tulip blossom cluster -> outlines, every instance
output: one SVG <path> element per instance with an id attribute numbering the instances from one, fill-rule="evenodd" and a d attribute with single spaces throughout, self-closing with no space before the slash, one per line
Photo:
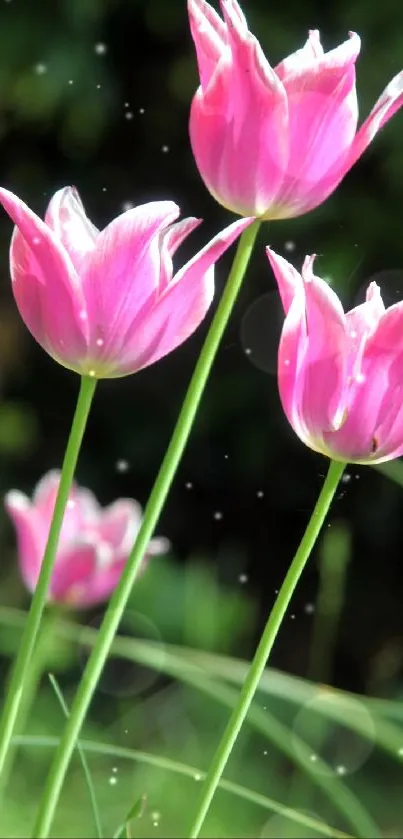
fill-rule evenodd
<path id="1" fill-rule="evenodd" d="M 119 579 L 142 522 L 142 511 L 140 505 L 132 499 L 119 499 L 103 510 L 90 490 L 75 485 L 71 491 L 65 514 L 49 592 L 50 600 L 78 607 L 90 607 L 108 599 Z M 21 575 L 28 590 L 33 591 L 38 579 L 60 479 L 58 471 L 51 471 L 44 476 L 35 489 L 32 501 L 24 494 L 16 490 L 8 492 L 5 499 L 5 506 L 16 528 Z M 167 552 L 170 543 L 164 538 L 160 537 L 150 540 L 143 562 L 143 567 L 149 557 Z"/>
<path id="2" fill-rule="evenodd" d="M 304 46 L 272 69 L 258 41 L 249 31 L 246 20 L 236 0 L 221 0 L 222 19 L 205 0 L 188 0 L 191 31 L 196 49 L 200 83 L 191 105 L 190 134 L 192 148 L 199 171 L 209 191 L 219 202 L 237 214 L 272 219 L 296 217 L 313 209 L 326 199 L 365 150 L 375 135 L 403 103 L 403 72 L 399 73 L 387 86 L 357 133 L 358 111 L 355 75 L 355 63 L 360 51 L 360 37 L 351 32 L 349 40 L 328 52 L 323 51 L 318 30 L 312 30 Z"/>
<path id="3" fill-rule="evenodd" d="M 305 444 L 335 460 L 368 464 L 390 460 L 403 454 L 403 301 L 385 309 L 378 286 L 371 282 L 364 303 L 345 313 L 338 297 L 325 281 L 316 276 L 313 271 L 314 256 L 307 256 L 300 273 L 285 259 L 268 248 L 267 254 L 275 275 L 286 316 L 279 345 L 278 366 L 278 381 L 281 400 L 287 417 L 296 433 Z"/>

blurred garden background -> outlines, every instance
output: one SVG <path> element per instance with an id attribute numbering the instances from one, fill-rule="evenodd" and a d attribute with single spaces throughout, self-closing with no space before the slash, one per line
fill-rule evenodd
<path id="1" fill-rule="evenodd" d="M 99 748 L 88 756 L 106 836 L 112 836 L 132 806 L 141 800 L 130 825 L 131 836 L 183 836 L 197 800 L 197 783 L 214 750 L 245 669 L 232 658 L 249 659 L 316 500 L 328 464 L 325 459 L 304 448 L 286 423 L 276 390 L 276 348 L 283 315 L 262 245 L 269 244 L 299 267 L 306 253 L 318 253 L 317 271 L 338 290 L 347 308 L 362 300 L 368 281 L 376 279 L 388 304 L 403 297 L 402 199 L 403 195 L 403 113 L 397 114 L 326 203 L 301 219 L 264 224 L 234 313 L 222 344 L 192 434 L 157 531 L 172 542 L 169 557 L 155 559 L 134 590 L 123 628 L 123 655 L 108 664 L 83 734 Z M 373 817 L 382 837 L 403 835 L 401 790 L 403 654 L 403 494 L 397 461 L 392 476 L 374 468 L 348 467 L 326 527 L 301 582 L 274 649 L 265 691 L 256 701 L 254 722 L 245 727 L 227 770 L 227 778 L 353 835 L 374 836 Z M 199 81 L 184 0 L 0 0 L 0 182 L 42 215 L 52 194 L 67 183 L 77 186 L 91 221 L 101 228 L 131 205 L 167 198 L 177 202 L 183 214 L 205 219 L 180 250 L 183 262 L 232 219 L 206 192 L 192 157 L 187 129 L 190 101 Z M 77 474 L 80 483 L 92 489 L 104 505 L 127 495 L 144 505 L 166 447 L 212 314 L 196 334 L 170 356 L 135 376 L 99 384 Z M 79 383 L 76 375 L 57 365 L 36 345 L 20 319 L 11 293 L 8 258 L 11 224 L 3 211 L 0 216 L 0 495 L 15 487 L 29 494 L 46 470 L 60 467 Z M 360 119 L 365 117 L 386 85 L 403 66 L 403 10 L 389 0 L 379 4 L 350 0 L 326 5 L 316 0 L 245 0 L 243 10 L 272 65 L 303 44 L 308 28 L 319 28 L 326 49 L 338 45 L 351 29 L 360 33 L 363 44 L 357 67 Z M 0 836 L 27 836 L 50 758 L 52 739 L 60 731 L 64 716 L 46 673 L 53 671 L 69 703 L 102 615 L 101 609 L 58 617 L 50 615 L 43 653 L 11 775 L 9 793 L 0 811 Z M 0 690 L 3 694 L 29 600 L 19 577 L 14 530 L 0 508 Z M 211 836 L 317 836 L 318 830 L 285 818 L 233 792 L 219 792 L 204 831 Z M 91 809 L 80 763 L 75 759 L 62 798 L 53 836 L 95 836 Z M 135 749 L 195 767 L 186 778 L 169 767 L 123 751 Z M 234 251 L 219 261 L 216 273 L 218 300 Z M 349 691 L 349 696 L 284 677 L 276 671 Z M 362 696 L 391 700 L 391 704 L 365 702 Z"/>

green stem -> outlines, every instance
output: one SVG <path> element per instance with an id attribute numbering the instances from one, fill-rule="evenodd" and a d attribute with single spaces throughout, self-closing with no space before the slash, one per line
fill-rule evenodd
<path id="1" fill-rule="evenodd" d="M 33 835 L 38 839 L 43 839 L 49 835 L 64 778 L 87 711 L 122 617 L 145 552 L 156 525 L 188 439 L 205 386 L 222 336 L 234 305 L 248 264 L 260 223 L 256 221 L 242 233 L 226 286 L 213 319 L 198 360 L 171 439 L 145 509 L 141 528 L 118 585 L 111 599 L 98 635 L 97 642 L 88 661 L 70 711 L 70 716 L 54 758 L 44 790 Z"/>
<path id="2" fill-rule="evenodd" d="M 3 770 L 24 692 L 24 687 L 29 675 L 31 661 L 47 599 L 48 590 L 51 579 L 61 528 L 78 457 L 97 381 L 89 377 L 82 377 L 78 399 L 63 463 L 58 491 L 39 578 L 33 596 L 25 628 L 11 677 L 0 723 L 0 779 Z"/>
<path id="3" fill-rule="evenodd" d="M 201 793 L 201 797 L 196 816 L 192 824 L 189 836 L 194 839 L 199 835 L 218 785 L 258 686 L 290 601 L 321 529 L 345 467 L 344 463 L 331 461 L 326 479 L 301 542 L 287 573 L 270 614 L 258 647 L 242 688 L 239 699 L 233 711 L 210 766 Z"/>

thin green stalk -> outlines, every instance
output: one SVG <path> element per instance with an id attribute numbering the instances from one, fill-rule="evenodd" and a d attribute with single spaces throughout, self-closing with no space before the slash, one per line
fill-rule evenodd
<path id="1" fill-rule="evenodd" d="M 77 750 L 82 766 L 91 804 L 95 828 L 97 839 L 103 839 L 103 833 L 99 809 L 95 790 L 85 752 L 79 740 L 77 743 Z M 69 710 L 60 687 L 54 675 L 50 672 L 48 676 L 50 683 L 66 719 L 69 719 Z"/>
<path id="2" fill-rule="evenodd" d="M 53 820 L 62 785 L 77 738 L 122 617 L 145 552 L 156 525 L 188 439 L 195 417 L 217 350 L 234 305 L 248 264 L 260 223 L 256 220 L 242 233 L 226 286 L 214 316 L 198 360 L 171 439 L 145 509 L 143 521 L 134 546 L 117 587 L 111 600 L 100 629 L 97 642 L 87 664 L 70 711 L 70 717 L 55 755 L 44 790 L 33 835 L 38 839 L 43 839 L 48 836 Z"/>
<path id="3" fill-rule="evenodd" d="M 345 467 L 344 463 L 331 461 L 326 479 L 303 537 L 281 587 L 271 612 L 236 705 L 212 761 L 201 792 L 201 797 L 196 815 L 191 827 L 189 835 L 192 839 L 198 837 L 218 785 L 258 686 L 290 601 L 321 529 Z"/>
<path id="4" fill-rule="evenodd" d="M 24 686 L 24 689 L 17 716 L 14 731 L 19 731 L 22 735 L 26 726 L 26 723 L 35 700 L 38 687 L 49 660 L 49 631 L 52 624 L 52 619 L 42 622 L 33 653 Z M 2 770 L 1 779 L 1 790 L 4 791 L 7 787 L 11 775 L 13 771 L 17 748 L 13 740 L 9 746 Z"/>
<path id="5" fill-rule="evenodd" d="M 42 563 L 40 575 L 34 592 L 23 635 L 13 670 L 4 706 L 0 724 L 0 779 L 3 769 L 24 692 L 24 686 L 29 674 L 32 656 L 45 607 L 66 506 L 86 425 L 96 385 L 96 379 L 84 376 L 81 380 L 79 394 L 64 458 L 58 491 L 47 543 Z"/>

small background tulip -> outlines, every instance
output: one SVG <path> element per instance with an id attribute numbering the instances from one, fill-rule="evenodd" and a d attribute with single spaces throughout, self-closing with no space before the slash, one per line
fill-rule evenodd
<path id="1" fill-rule="evenodd" d="M 21 199 L 4 189 L 0 189 L 0 201 L 16 225 L 11 244 L 10 261 L 13 292 L 22 318 L 37 341 L 54 359 L 78 373 L 99 378 L 123 376 L 150 365 L 173 350 L 191 335 L 205 316 L 214 295 L 214 263 L 252 220 L 237 221 L 226 228 L 174 275 L 172 259 L 179 245 L 201 221 L 192 217 L 172 224 L 179 214 L 179 208 L 171 201 L 153 202 L 130 209 L 115 219 L 101 232 L 88 220 L 76 189 L 68 187 L 56 193 L 51 200 L 43 222 Z"/>
<path id="2" fill-rule="evenodd" d="M 81 607 L 89 607 L 108 599 L 118 582 L 141 523 L 142 513 L 140 505 L 132 499 L 120 499 L 103 509 L 89 490 L 75 485 L 71 491 L 64 518 L 50 589 L 50 600 Z M 50 471 L 39 483 L 35 489 L 32 502 L 21 492 L 13 490 L 6 495 L 5 506 L 15 526 L 18 540 L 18 554 L 21 572 L 25 585 L 32 592 L 35 588 L 39 575 L 60 478 L 58 471 Z M 144 562 L 148 557 L 167 552 L 170 543 L 164 538 L 154 538 L 149 543 Z"/>
<path id="3" fill-rule="evenodd" d="M 312 273 L 314 256 L 306 257 L 301 274 L 283 258 L 268 248 L 267 254 L 275 275 L 286 315 L 280 342 L 278 358 L 278 381 L 281 400 L 288 419 L 300 439 L 311 448 L 336 460 L 369 464 L 390 460 L 403 454 L 403 301 L 385 309 L 379 288 L 375 283 L 370 283 L 364 303 L 345 313 L 338 297 L 326 283 Z"/>
<path id="4" fill-rule="evenodd" d="M 255 37 L 249 32 L 245 18 L 236 0 L 221 0 L 223 20 L 205 0 L 188 0 L 191 31 L 196 47 L 200 84 L 192 103 L 190 119 L 190 138 L 197 165 L 207 188 L 220 203 L 238 214 L 273 219 L 296 217 L 312 209 L 325 200 L 364 151 L 376 133 L 403 103 L 403 72 L 399 73 L 389 84 L 357 134 L 358 109 L 355 82 L 355 64 L 360 48 L 360 38 L 351 32 L 350 39 L 327 53 L 323 52 L 318 31 L 311 31 L 305 46 L 272 69 Z"/>

